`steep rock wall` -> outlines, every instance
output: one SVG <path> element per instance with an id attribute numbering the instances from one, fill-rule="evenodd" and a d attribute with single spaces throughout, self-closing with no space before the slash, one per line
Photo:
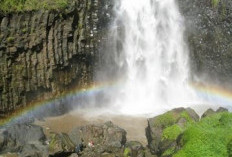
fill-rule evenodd
<path id="1" fill-rule="evenodd" d="M 84 87 L 92 84 L 94 70 L 98 63 L 99 54 L 98 50 L 101 42 L 104 42 L 104 35 L 103 30 L 106 30 L 110 22 L 110 15 L 112 5 L 112 1 L 102 0 L 76 0 L 64 10 L 56 11 L 48 11 L 44 10 L 19 13 L 12 13 L 5 15 L 0 15 L 0 115 L 4 115 L 29 104 L 30 102 L 42 99 L 49 99 L 58 96 L 74 87 Z"/>
<path id="2" fill-rule="evenodd" d="M 179 4 L 180 9 L 185 18 L 186 24 L 186 35 L 190 50 L 190 57 L 192 69 L 193 73 L 204 79 L 211 79 L 212 81 L 227 82 L 231 83 L 232 71 L 232 33 L 232 29 L 231 25 L 232 21 L 232 0 L 203 0 L 205 1 L 193 0 L 190 1 L 186 0 L 177 0 Z"/>

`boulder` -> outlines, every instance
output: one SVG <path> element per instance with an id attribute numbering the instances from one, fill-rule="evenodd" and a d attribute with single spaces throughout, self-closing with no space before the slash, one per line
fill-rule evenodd
<path id="1" fill-rule="evenodd" d="M 213 109 L 209 108 L 211 109 L 206 110 L 201 117 L 202 118 L 203 118 L 207 117 L 216 113 Z"/>
<path id="2" fill-rule="evenodd" d="M 79 157 L 76 153 L 72 153 L 69 157 Z"/>
<path id="3" fill-rule="evenodd" d="M 30 124 L 17 124 L 19 125 L 8 126 L 1 130 L 0 131 L 0 145 L 1 145 L 0 149 L 0 153 L 4 154 L 2 153 L 13 152 L 11 153 L 17 152 L 19 156 L 36 156 L 40 157 L 47 156 L 47 146 L 44 144 L 46 139 L 45 135 L 42 128 L 39 126 L 34 125 Z"/>
<path id="4" fill-rule="evenodd" d="M 0 131 L 0 152 L 4 146 L 5 142 L 5 137 L 3 133 L 4 131 L 2 128 Z"/>
<path id="5" fill-rule="evenodd" d="M 60 154 L 69 154 L 74 153 L 75 149 L 75 145 L 70 139 L 68 135 L 64 133 L 58 133 L 60 134 L 54 133 L 52 133 L 49 140 L 50 141 L 49 144 L 49 153 L 52 157 L 53 156 Z"/>
<path id="6" fill-rule="evenodd" d="M 102 125 L 90 125 L 73 129 L 69 134 L 70 137 L 74 144 L 77 145 L 81 143 L 81 140 L 83 140 L 84 144 L 86 147 L 83 152 L 83 155 L 90 156 L 93 154 L 96 156 L 103 154 L 107 154 L 108 153 L 112 155 L 113 154 L 121 153 L 121 148 L 125 145 L 126 141 L 126 132 L 124 129 L 120 128 L 112 123 L 113 122 L 107 122 Z M 89 143 L 92 141 L 94 145 L 89 147 Z"/>
<path id="7" fill-rule="evenodd" d="M 0 157 L 19 157 L 18 153 L 7 153 L 5 154 L 1 154 Z"/>
<path id="8" fill-rule="evenodd" d="M 124 151 L 124 156 L 126 157 L 130 157 L 128 156 L 133 157 L 144 157 L 145 155 L 144 149 L 143 145 L 139 142 L 135 141 L 130 141 L 126 143 Z"/>
<path id="9" fill-rule="evenodd" d="M 224 112 L 228 112 L 228 109 L 221 107 L 219 107 L 215 112 L 214 110 L 210 108 L 204 112 L 202 116 L 200 117 L 203 118 L 204 118 L 212 115 L 217 113 Z"/>
<path id="10" fill-rule="evenodd" d="M 145 156 L 146 157 L 158 157 L 158 156 L 151 153 L 150 149 L 146 147 L 144 152 Z"/>
<path id="11" fill-rule="evenodd" d="M 148 146 L 150 150 L 153 155 L 155 154 L 159 156 L 167 156 L 173 154 L 175 151 L 177 146 L 177 142 L 176 141 L 179 135 L 181 135 L 187 126 L 187 125 L 191 123 L 196 123 L 194 122 L 199 121 L 199 117 L 195 111 L 193 109 L 189 108 L 185 109 L 186 108 L 177 108 L 156 117 L 148 119 L 148 126 L 146 129 L 146 135 L 148 142 Z"/>
<path id="12" fill-rule="evenodd" d="M 23 147 L 19 155 L 21 157 L 44 157 L 48 156 L 47 151 L 47 146 L 42 146 L 39 144 L 28 144 L 24 146 Z"/>
<path id="13" fill-rule="evenodd" d="M 228 109 L 221 107 L 219 107 L 216 111 L 217 113 L 222 112 L 228 112 Z"/>

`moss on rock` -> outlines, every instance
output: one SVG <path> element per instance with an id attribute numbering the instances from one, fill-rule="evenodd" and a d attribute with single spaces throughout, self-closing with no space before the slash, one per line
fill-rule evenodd
<path id="1" fill-rule="evenodd" d="M 149 148 L 150 148 L 152 153 L 155 154 L 161 155 L 168 150 L 172 148 L 176 148 L 177 144 L 177 139 L 184 131 L 187 127 L 191 125 L 195 122 L 199 120 L 199 116 L 192 109 L 188 108 L 187 109 L 183 108 L 177 108 L 156 117 L 152 118 L 148 120 L 148 126 L 146 130 L 146 134 L 148 141 Z M 172 149 L 175 150 L 177 149 Z"/>
<path id="2" fill-rule="evenodd" d="M 175 124 L 176 125 L 173 125 L 169 127 L 167 127 L 167 128 L 163 130 L 162 139 L 163 140 L 167 140 L 165 139 L 172 140 L 176 140 L 179 135 L 183 132 L 183 130 L 179 125 Z"/>

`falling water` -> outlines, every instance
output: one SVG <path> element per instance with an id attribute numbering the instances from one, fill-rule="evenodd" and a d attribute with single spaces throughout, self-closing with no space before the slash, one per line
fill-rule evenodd
<path id="1" fill-rule="evenodd" d="M 126 114 L 148 114 L 156 111 L 160 111 L 172 108 L 173 107 L 186 105 L 196 100 L 193 92 L 188 86 L 189 69 L 188 60 L 188 50 L 183 36 L 184 30 L 184 20 L 180 13 L 174 0 L 120 0 L 116 8 L 116 13 L 117 17 L 114 24 L 114 36 L 117 46 L 115 54 L 117 54 L 117 59 L 115 59 L 121 73 L 120 77 L 124 80 L 117 93 L 114 93 L 112 102 L 117 109 Z"/>

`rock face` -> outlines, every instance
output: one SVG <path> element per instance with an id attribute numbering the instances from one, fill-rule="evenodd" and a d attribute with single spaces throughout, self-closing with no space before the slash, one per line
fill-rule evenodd
<path id="1" fill-rule="evenodd" d="M 49 145 L 49 153 L 51 156 L 55 156 L 61 154 L 70 153 L 74 152 L 75 148 L 75 146 L 73 142 L 71 140 L 68 135 L 64 133 L 56 134 L 55 133 L 51 135 L 51 137 Z"/>
<path id="2" fill-rule="evenodd" d="M 228 109 L 221 107 L 219 107 L 215 112 L 214 110 L 210 108 L 207 110 L 202 114 L 201 118 L 203 118 L 213 115 L 217 113 L 226 112 L 228 112 Z"/>
<path id="3" fill-rule="evenodd" d="M 113 0 L 73 0 L 65 10 L 55 11 L 47 11 L 43 10 L 20 13 L 10 13 L 6 15 L 0 14 L 0 114 L 3 115 L 28 104 L 33 101 L 43 100 L 58 96 L 72 88 L 85 87 L 91 84 L 93 80 L 93 74 L 95 69 L 114 61 L 108 53 L 102 53 L 103 50 L 108 51 L 112 50 L 112 46 L 104 46 L 103 42 L 109 45 L 115 45 L 108 38 L 107 34 L 109 25 L 113 15 Z M 232 68 L 231 60 L 232 56 L 232 45 L 230 41 L 232 40 L 232 30 L 230 26 L 232 19 L 232 2 L 229 0 L 207 0 L 203 1 L 195 0 L 190 1 L 184 0 L 177 0 L 182 14 L 184 15 L 186 23 L 186 39 L 190 48 L 190 58 L 193 72 L 201 76 L 203 75 L 212 78 L 217 78 L 223 81 L 230 81 Z M 111 69 L 109 75 L 114 78 L 115 69 Z M 104 57 L 109 59 L 102 60 Z"/>
<path id="4" fill-rule="evenodd" d="M 207 109 L 209 110 L 205 111 L 201 117 L 202 118 L 207 117 L 216 113 L 213 109 Z"/>
<path id="5" fill-rule="evenodd" d="M 29 124 L 20 124 L 12 126 L 8 126 L 4 129 L 0 129 L 0 154 L 3 156 L 29 157 L 33 156 L 38 157 L 74 157 L 78 156 L 85 157 L 163 157 L 178 156 L 176 157 L 190 156 L 213 156 L 218 153 L 219 156 L 231 156 L 232 152 L 232 114 L 224 108 L 220 108 L 212 114 L 207 115 L 199 121 L 199 116 L 190 108 L 177 108 L 148 120 L 148 126 L 146 129 L 146 134 L 148 142 L 148 147 L 144 147 L 139 141 L 126 141 L 126 131 L 110 122 L 97 125 L 91 125 L 75 128 L 68 134 L 64 133 L 57 133 L 49 132 L 46 137 L 41 127 Z M 211 113 L 210 109 L 208 111 L 207 112 Z"/>
<path id="6" fill-rule="evenodd" d="M 188 124 L 189 123 L 193 123 L 199 120 L 199 116 L 195 113 L 195 111 L 189 108 L 185 109 L 183 108 L 178 108 L 170 111 L 159 116 L 149 119 L 148 120 L 148 126 L 146 129 L 146 135 L 148 142 L 148 146 L 150 149 L 151 153 L 160 156 L 169 156 L 173 154 L 176 151 L 177 147 L 178 138 L 184 131 Z"/>
<path id="7" fill-rule="evenodd" d="M 78 128 L 73 129 L 70 134 L 62 133 L 48 133 L 46 138 L 42 128 L 38 126 L 30 124 L 22 124 L 10 126 L 0 130 L 0 154 L 11 155 L 8 153 L 14 154 L 21 157 L 31 156 L 42 157 L 52 156 L 57 157 L 61 156 L 64 157 L 73 156 L 77 156 L 77 152 L 79 156 L 88 157 L 96 157 L 100 156 L 109 157 L 123 156 L 123 153 L 125 145 L 132 150 L 134 154 L 144 153 L 143 152 L 143 146 L 138 142 L 128 142 L 126 145 L 126 131 L 110 122 L 107 122 L 101 125 L 91 125 L 85 126 Z M 78 144 L 83 144 L 82 150 L 81 148 L 79 153 L 76 151 L 77 146 L 81 146 Z M 91 141 L 93 145 L 89 145 Z M 136 157 L 136 155 L 132 156 Z"/>
<path id="8" fill-rule="evenodd" d="M 87 147 L 84 151 L 83 157 L 84 156 L 94 156 L 99 156 L 103 154 L 114 154 L 121 153 L 121 149 L 122 149 L 126 142 L 126 131 L 113 124 L 112 122 L 106 122 L 105 124 L 101 125 L 90 125 L 79 128 L 76 128 L 71 131 L 69 135 L 71 140 L 77 145 L 81 143 L 81 139 L 83 139 L 84 143 Z M 88 143 L 92 141 L 94 143 L 94 147 L 88 147 Z"/>
<path id="9" fill-rule="evenodd" d="M 231 26 L 232 18 L 232 0 L 203 0 L 205 1 L 193 0 L 190 1 L 186 0 L 177 0 L 182 14 L 184 15 L 186 23 L 186 30 L 187 40 L 189 45 L 190 51 L 190 56 L 192 68 L 193 72 L 203 77 L 214 79 L 219 79 L 220 82 L 227 81 L 231 83 L 232 69 L 231 58 L 232 60 L 232 46 L 231 42 L 232 38 L 232 30 Z"/>
<path id="10" fill-rule="evenodd" d="M 5 114 L 26 105 L 33 100 L 36 101 L 39 99 L 48 99 L 55 96 L 58 96 L 73 87 L 85 87 L 91 84 L 93 80 L 93 73 L 99 57 L 99 46 L 101 42 L 105 43 L 103 38 L 106 34 L 112 10 L 112 1 L 104 0 L 74 0 L 65 10 L 55 11 L 37 11 L 0 15 L 0 114 Z"/>
<path id="11" fill-rule="evenodd" d="M 46 144 L 45 145 L 46 138 L 42 128 L 38 126 L 32 125 L 13 125 L 15 126 L 6 127 L 5 129 L 1 130 L 0 131 L 0 154 L 1 154 L 9 152 L 15 153 L 14 152 L 19 154 L 19 156 L 40 156 L 38 157 L 47 156 L 48 154 L 48 150 Z"/>
<path id="12" fill-rule="evenodd" d="M 134 141 L 130 141 L 126 143 L 124 151 L 124 156 L 140 157 L 144 157 L 145 155 L 145 151 L 143 150 L 145 150 L 143 146 L 140 142 Z"/>

